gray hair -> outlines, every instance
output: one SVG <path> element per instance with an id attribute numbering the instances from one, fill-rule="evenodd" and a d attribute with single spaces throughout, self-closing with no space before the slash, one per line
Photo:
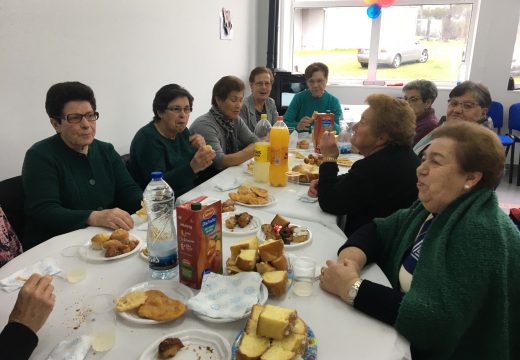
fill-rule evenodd
<path id="1" fill-rule="evenodd" d="M 408 83 L 402 88 L 403 92 L 411 90 L 418 90 L 420 93 L 422 101 L 430 100 L 434 102 L 438 94 L 437 86 L 432 82 L 427 80 L 419 79 L 421 80 L 415 80 Z"/>

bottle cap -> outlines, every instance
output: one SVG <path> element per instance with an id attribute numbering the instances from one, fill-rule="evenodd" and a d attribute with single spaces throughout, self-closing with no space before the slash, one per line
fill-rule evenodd
<path id="1" fill-rule="evenodd" d="M 155 180 L 160 179 L 161 179 L 163 174 L 162 171 L 153 171 L 155 172 L 151 172 L 151 178 Z"/>
<path id="2" fill-rule="evenodd" d="M 202 207 L 200 202 L 195 202 L 191 204 L 191 210 L 192 210 L 196 211 L 201 210 Z"/>
<path id="3" fill-rule="evenodd" d="M 267 121 L 267 117 L 268 118 L 266 113 L 262 113 L 260 117 L 262 119 L 266 119 Z"/>

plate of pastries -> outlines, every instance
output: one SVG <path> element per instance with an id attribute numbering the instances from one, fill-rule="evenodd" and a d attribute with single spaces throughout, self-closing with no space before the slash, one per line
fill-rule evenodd
<path id="1" fill-rule="evenodd" d="M 118 229 L 110 233 L 99 233 L 95 235 L 81 247 L 80 252 L 81 255 L 88 260 L 99 261 L 106 261 L 115 260 L 129 256 L 139 251 L 144 241 L 137 236 L 123 229 Z"/>
<path id="2" fill-rule="evenodd" d="M 291 223 L 288 219 L 278 214 L 275 215 L 270 224 L 262 224 L 257 234 L 258 241 L 264 241 L 269 239 L 282 240 L 285 247 L 290 249 L 304 246 L 312 241 L 312 232 L 306 227 Z"/>
<path id="3" fill-rule="evenodd" d="M 260 229 L 261 223 L 260 219 L 247 212 L 227 212 L 222 215 L 223 226 L 222 227 L 222 232 L 229 235 L 247 235 L 256 233 Z"/>
<path id="4" fill-rule="evenodd" d="M 191 289 L 177 282 L 166 282 L 158 280 L 145 282 L 135 285 L 124 291 L 117 299 L 115 309 L 121 317 L 129 321 L 140 324 L 155 324 L 174 320 L 184 315 L 186 311 L 186 307 L 185 303 L 194 295 Z"/>
<path id="5" fill-rule="evenodd" d="M 237 192 L 232 192 L 228 193 L 229 198 L 233 200 L 237 204 L 249 207 L 261 207 L 268 206 L 276 202 L 275 196 L 270 195 L 267 189 L 261 187 L 255 186 L 241 185 L 237 190 Z"/>
<path id="6" fill-rule="evenodd" d="M 231 360 L 247 360 L 252 359 L 275 360 L 293 359 L 314 360 L 317 358 L 317 341 L 312 330 L 298 315 L 296 310 L 272 305 L 260 305 L 258 304 L 253 306 L 251 314 L 244 328 L 238 335 L 232 346 Z"/>
<path id="7" fill-rule="evenodd" d="M 305 185 L 308 185 L 312 182 L 310 181 L 319 179 L 319 167 L 315 165 L 299 164 L 292 167 L 291 171 L 287 171 L 288 181 L 293 183 Z"/>
<path id="8" fill-rule="evenodd" d="M 231 358 L 230 344 L 226 339 L 216 332 L 202 329 L 190 329 L 172 333 L 162 336 L 149 345 L 140 356 L 139 360 L 175 359 L 176 360 L 227 360 Z"/>

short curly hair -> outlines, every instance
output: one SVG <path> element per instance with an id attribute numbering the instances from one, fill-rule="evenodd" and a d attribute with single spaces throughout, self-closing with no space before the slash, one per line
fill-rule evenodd
<path id="1" fill-rule="evenodd" d="M 456 141 L 455 153 L 456 159 L 461 169 L 466 172 L 482 172 L 482 178 L 474 188 L 482 188 L 495 189 L 500 182 L 503 175 L 505 162 L 505 153 L 503 147 L 495 133 L 491 130 L 476 123 L 457 121 L 458 122 L 448 123 L 432 131 L 432 139 L 444 138 L 448 138 Z"/>
<path id="2" fill-rule="evenodd" d="M 226 100 L 229 94 L 233 91 L 244 91 L 245 87 L 244 82 L 239 78 L 235 76 L 229 75 L 223 77 L 216 82 L 213 88 L 212 95 L 212 105 L 217 106 L 217 98 L 222 101 Z"/>
<path id="3" fill-rule="evenodd" d="M 88 86 L 80 82 L 75 81 L 73 82 L 65 82 L 54 84 L 48 89 L 46 97 L 45 106 L 46 111 L 49 117 L 61 123 L 61 119 L 63 115 L 63 111 L 65 104 L 71 101 L 88 101 L 91 105 L 92 109 L 96 112 L 96 101 L 93 90 Z"/>
<path id="4" fill-rule="evenodd" d="M 403 92 L 412 90 L 416 90 L 420 92 L 421 98 L 423 102 L 430 100 L 434 102 L 438 95 L 438 91 L 436 85 L 432 81 L 420 79 L 409 82 L 404 86 L 402 90 Z"/>
<path id="5" fill-rule="evenodd" d="M 319 71 L 323 72 L 324 76 L 328 79 L 329 71 L 328 66 L 323 63 L 319 62 L 315 62 L 307 66 L 307 67 L 304 74 L 306 79 L 310 79 L 315 72 Z"/>
<path id="6" fill-rule="evenodd" d="M 271 84 L 273 84 L 274 80 L 274 75 L 271 69 L 268 68 L 264 66 L 260 66 L 255 68 L 250 72 L 249 79 L 248 79 L 250 84 L 254 83 L 255 79 L 256 76 L 260 74 L 265 74 L 263 73 L 269 74 Z"/>
<path id="7" fill-rule="evenodd" d="M 157 92 L 153 101 L 152 105 L 154 116 L 153 118 L 155 122 L 159 121 L 159 114 L 165 111 L 169 103 L 179 97 L 184 97 L 188 98 L 190 110 L 193 110 L 193 104 L 194 98 L 186 89 L 181 86 L 177 84 L 169 84 L 160 88 Z"/>
<path id="8" fill-rule="evenodd" d="M 366 98 L 366 102 L 370 107 L 374 113 L 370 123 L 372 130 L 376 136 L 387 134 L 389 138 L 389 143 L 404 146 L 411 146 L 415 135 L 415 130 L 416 126 L 415 121 L 416 117 L 411 107 L 406 101 L 384 94 L 371 94 Z"/>

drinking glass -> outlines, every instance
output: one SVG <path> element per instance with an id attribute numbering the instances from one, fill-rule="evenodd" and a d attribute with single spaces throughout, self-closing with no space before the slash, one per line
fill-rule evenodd
<path id="1" fill-rule="evenodd" d="M 91 341 L 91 345 L 94 351 L 101 352 L 110 350 L 114 346 L 116 335 L 116 314 L 114 310 L 114 296 L 110 294 L 100 294 L 87 299 L 85 305 L 86 309 L 90 310 L 87 316 L 88 329 Z"/>
<path id="2" fill-rule="evenodd" d="M 62 269 L 62 277 L 70 283 L 76 283 L 80 282 L 85 279 L 86 275 L 86 263 L 81 259 L 80 254 L 80 250 L 81 246 L 77 245 L 64 248 L 61 252 L 61 258 L 60 265 Z"/>
<path id="3" fill-rule="evenodd" d="M 310 296 L 313 291 L 313 285 L 316 280 L 316 262 L 313 258 L 307 257 L 298 257 L 292 260 L 292 264 L 294 273 L 293 290 L 294 293 L 299 296 Z"/>

